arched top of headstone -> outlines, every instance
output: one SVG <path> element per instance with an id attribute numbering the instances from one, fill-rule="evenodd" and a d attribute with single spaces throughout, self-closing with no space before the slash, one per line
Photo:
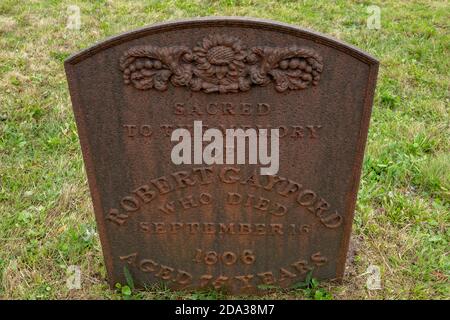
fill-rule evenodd
<path id="1" fill-rule="evenodd" d="M 235 27 L 256 29 L 276 31 L 282 33 L 292 35 L 315 42 L 315 43 L 331 47 L 348 54 L 368 64 L 378 64 L 378 60 L 369 54 L 351 45 L 315 31 L 272 20 L 242 17 L 221 17 L 208 17 L 171 21 L 158 23 L 110 37 L 86 49 L 72 55 L 65 62 L 69 64 L 75 64 L 101 51 L 126 42 L 153 34 L 183 29 L 198 28 L 221 27 Z"/>

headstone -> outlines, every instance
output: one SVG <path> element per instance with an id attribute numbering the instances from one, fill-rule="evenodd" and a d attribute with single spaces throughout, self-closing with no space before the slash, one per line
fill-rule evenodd
<path id="1" fill-rule="evenodd" d="M 202 19 L 158 24 L 111 38 L 68 58 L 65 66 L 97 223 L 110 284 L 125 283 L 127 270 L 137 286 L 164 283 L 174 289 L 216 288 L 235 293 L 252 293 L 274 286 L 287 287 L 304 280 L 307 275 L 320 279 L 339 279 L 343 277 L 378 68 L 378 61 L 362 51 L 329 37 L 282 23 L 250 19 L 227 18 Z"/>

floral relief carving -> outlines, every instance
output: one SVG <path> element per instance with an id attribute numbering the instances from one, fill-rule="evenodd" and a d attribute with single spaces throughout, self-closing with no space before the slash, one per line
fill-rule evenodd
<path id="1" fill-rule="evenodd" d="M 184 46 L 161 47 L 149 45 L 132 47 L 124 53 L 120 60 L 120 68 L 123 73 L 124 83 L 141 90 L 155 89 L 161 91 L 167 90 L 169 82 L 174 86 L 184 86 L 196 91 L 226 93 L 233 93 L 241 91 L 248 91 L 253 85 L 264 86 L 274 82 L 274 88 L 279 92 L 289 90 L 299 90 L 318 85 L 323 68 L 322 57 L 314 50 L 310 48 L 294 46 L 288 47 L 253 47 L 248 50 L 239 38 L 224 35 L 216 34 L 205 38 L 192 49 Z"/>

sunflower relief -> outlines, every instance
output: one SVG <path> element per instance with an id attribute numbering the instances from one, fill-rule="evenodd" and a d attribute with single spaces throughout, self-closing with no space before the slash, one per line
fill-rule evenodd
<path id="1" fill-rule="evenodd" d="M 224 35 L 210 35 L 197 44 L 193 49 L 184 46 L 162 47 L 148 45 L 132 47 L 124 53 L 120 60 L 120 68 L 123 73 L 124 84 L 133 86 L 137 89 L 144 90 L 155 89 L 162 92 L 168 88 L 169 82 L 175 86 L 184 86 L 194 91 L 226 93 L 233 93 L 241 91 L 248 91 L 253 85 L 265 86 L 272 82 L 279 93 L 288 90 L 301 90 L 318 84 L 323 67 L 322 57 L 312 49 L 304 47 L 255 47 L 247 49 L 240 39 Z"/>

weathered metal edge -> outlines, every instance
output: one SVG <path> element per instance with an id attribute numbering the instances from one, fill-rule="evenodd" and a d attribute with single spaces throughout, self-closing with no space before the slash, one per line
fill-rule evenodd
<path id="1" fill-rule="evenodd" d="M 272 30 L 301 37 L 315 42 L 321 44 L 332 47 L 368 64 L 379 64 L 378 60 L 369 54 L 351 45 L 318 32 L 292 25 L 272 20 L 243 17 L 203 17 L 201 18 L 187 19 L 158 23 L 131 31 L 125 32 L 108 38 L 71 56 L 65 60 L 65 64 L 75 64 L 103 50 L 130 40 L 136 39 L 150 34 L 184 28 L 194 28 L 216 26 L 231 26 L 255 28 Z"/>
<path id="2" fill-rule="evenodd" d="M 79 92 L 78 87 L 77 78 L 75 74 L 74 66 L 66 63 L 65 67 L 65 71 L 68 82 L 69 91 L 71 99 L 79 138 L 90 192 L 97 226 L 101 244 L 102 251 L 107 271 L 109 285 L 113 288 L 115 284 L 112 279 L 113 271 L 113 259 L 110 248 L 110 242 L 107 238 L 106 226 L 104 222 L 103 209 L 100 196 L 98 190 L 94 164 L 91 154 L 91 146 L 90 146 L 87 132 L 87 128 L 85 124 L 85 118 L 82 113 L 81 106 L 80 95 L 75 93 Z"/>
<path id="3" fill-rule="evenodd" d="M 339 257 L 337 262 L 336 279 L 341 282 L 345 273 L 346 262 L 350 241 L 358 193 L 362 171 L 362 167 L 364 158 L 369 126 L 373 107 L 373 103 L 379 67 L 378 63 L 369 65 L 369 73 L 367 82 L 362 115 L 360 127 L 358 135 L 358 141 L 356 147 L 356 152 L 351 181 L 352 181 L 352 186 L 347 195 L 347 200 L 346 202 L 348 205 L 345 211 L 344 230 L 344 236 L 342 239 Z"/>

